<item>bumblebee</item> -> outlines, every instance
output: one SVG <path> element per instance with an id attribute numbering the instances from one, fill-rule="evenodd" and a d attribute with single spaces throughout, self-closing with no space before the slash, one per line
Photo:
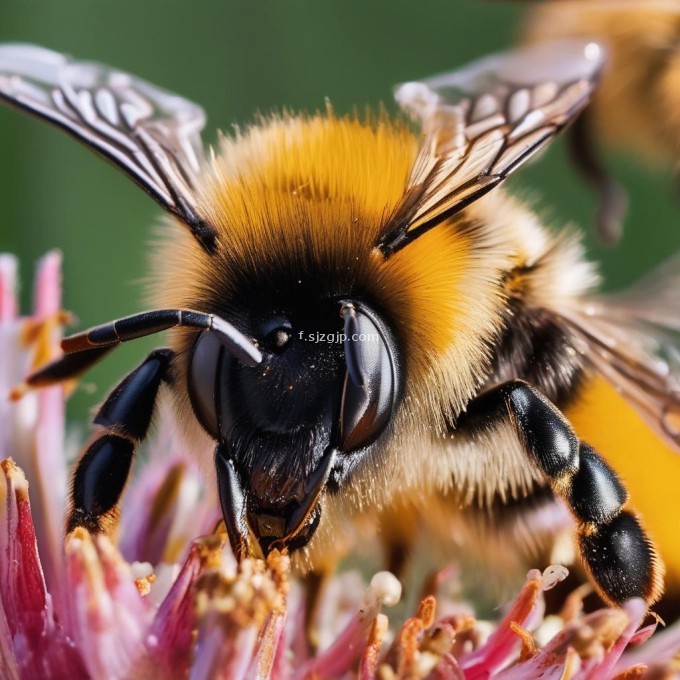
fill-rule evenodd
<path id="1" fill-rule="evenodd" d="M 651 165 L 678 168 L 680 158 L 680 4 L 673 0 L 552 0 L 537 5 L 528 12 L 523 32 L 526 42 L 565 38 L 592 39 L 602 43 L 608 52 L 608 65 L 603 74 L 601 84 L 591 106 L 575 125 L 570 135 L 573 158 L 584 176 L 592 183 L 599 194 L 598 234 L 603 242 L 613 244 L 619 240 L 627 203 L 625 193 L 607 171 L 599 152 L 600 144 L 626 150 Z"/>
<path id="2" fill-rule="evenodd" d="M 76 378 L 123 342 L 170 330 L 168 346 L 154 351 L 113 389 L 94 417 L 97 430 L 74 468 L 67 530 L 111 531 L 137 446 L 146 438 L 159 394 L 168 394 L 187 440 L 216 486 L 231 547 L 236 557 L 287 549 L 300 569 L 322 571 L 345 554 L 361 527 L 382 525 L 385 543 L 404 541 L 407 524 L 398 518 L 425 515 L 432 521 L 469 528 L 479 548 L 500 535 L 516 554 L 527 554 L 539 539 L 530 516 L 542 508 L 563 519 L 545 526 L 546 541 L 569 521 L 584 565 L 605 601 L 618 604 L 633 596 L 654 604 L 662 594 L 664 566 L 650 535 L 673 570 L 680 567 L 680 550 L 660 501 L 674 503 L 677 475 L 657 479 L 647 462 L 653 454 L 666 456 L 676 472 L 680 405 L 675 374 L 662 356 L 664 331 L 677 321 L 653 286 L 651 296 L 596 297 L 596 269 L 585 258 L 576 232 L 551 233 L 528 208 L 496 187 L 578 117 L 591 98 L 603 64 L 602 49 L 595 43 L 559 40 L 485 58 L 450 74 L 398 87 L 395 99 L 421 131 L 403 116 L 343 117 L 329 109 L 312 115 L 273 115 L 221 141 L 206 155 L 202 150 L 203 111 L 196 105 L 127 74 L 97 64 L 78 62 L 39 47 L 9 44 L 0 48 L 0 97 L 9 104 L 56 125 L 119 167 L 169 213 L 164 242 L 154 251 L 154 308 L 63 339 L 63 356 L 27 377 L 28 388 Z M 653 318 L 659 330 L 653 334 L 641 324 Z"/>

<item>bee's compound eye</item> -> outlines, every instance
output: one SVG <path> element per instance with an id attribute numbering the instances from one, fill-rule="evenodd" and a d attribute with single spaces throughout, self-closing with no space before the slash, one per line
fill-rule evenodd
<path id="1" fill-rule="evenodd" d="M 219 429 L 217 413 L 216 393 L 219 383 L 219 373 L 226 351 L 224 347 L 213 334 L 205 332 L 200 334 L 194 346 L 189 367 L 188 382 L 189 393 L 194 411 L 202 426 L 214 439 L 218 439 Z"/>
<path id="2" fill-rule="evenodd" d="M 376 315 L 361 304 L 351 303 L 342 307 L 346 322 L 344 335 L 345 357 L 347 368 L 343 389 L 340 416 L 340 451 L 348 452 L 370 444 L 384 429 L 390 420 L 395 407 L 399 376 L 394 342 L 384 326 Z M 346 317 L 351 313 L 351 321 Z"/>

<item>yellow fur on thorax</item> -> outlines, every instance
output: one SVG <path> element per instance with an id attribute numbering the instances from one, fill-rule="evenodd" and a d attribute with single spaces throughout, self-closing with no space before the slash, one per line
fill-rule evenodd
<path id="1" fill-rule="evenodd" d="M 288 115 L 268 118 L 232 138 L 223 137 L 204 176 L 199 203 L 202 217 L 218 231 L 218 253 L 210 258 L 182 234 L 161 250 L 158 290 L 164 306 L 197 306 L 214 297 L 217 276 L 222 289 L 238 298 L 233 272 L 247 270 L 255 277 L 285 262 L 295 263 L 302 279 L 311 270 L 315 276 L 351 280 L 358 289 L 368 290 L 387 311 L 395 333 L 407 348 L 409 414 L 423 428 L 443 425 L 443 409 L 461 409 L 478 386 L 480 372 L 488 362 L 488 344 L 498 326 L 500 302 L 498 283 L 501 271 L 507 264 L 508 254 L 488 226 L 473 236 L 456 221 L 435 228 L 386 261 L 374 245 L 402 200 L 419 146 L 418 138 L 403 122 L 390 120 L 384 115 L 365 121 L 326 113 L 308 117 Z"/>
<path id="2" fill-rule="evenodd" d="M 378 302 L 399 344 L 405 371 L 405 390 L 389 437 L 377 444 L 364 470 L 358 470 L 344 493 L 325 497 L 323 518 L 309 547 L 296 558 L 308 567 L 341 552 L 358 515 L 369 517 L 390 505 L 397 493 L 433 494 L 451 485 L 451 476 L 442 464 L 442 440 L 448 417 L 463 410 L 488 376 L 492 346 L 501 329 L 506 295 L 504 278 L 516 265 L 542 263 L 526 287 L 530 303 L 559 306 L 568 303 L 592 282 L 592 272 L 581 263 L 582 253 L 574 239 L 556 240 L 525 207 L 498 189 L 477 201 L 453 220 L 440 224 L 386 260 L 374 246 L 379 235 L 384 233 L 403 198 L 419 148 L 419 139 L 404 123 L 391 121 L 384 116 L 365 121 L 326 113 L 310 117 L 287 115 L 265 119 L 232 138 L 222 139 L 205 171 L 199 193 L 199 213 L 218 233 L 217 253 L 207 254 L 179 224 L 158 251 L 154 305 L 216 311 L 216 298 L 223 296 L 226 310 L 238 302 L 239 274 L 246 271 L 257 281 L 282 263 L 302 279 L 308 270 L 321 287 L 324 281 L 347 280 Z M 203 434 L 191 412 L 186 390 L 174 391 L 176 409 L 192 447 Z M 171 347 L 186 358 L 193 337 L 177 333 Z M 176 365 L 176 385 L 186 383 L 186 363 Z M 214 470 L 211 442 L 206 442 L 205 469 Z"/>

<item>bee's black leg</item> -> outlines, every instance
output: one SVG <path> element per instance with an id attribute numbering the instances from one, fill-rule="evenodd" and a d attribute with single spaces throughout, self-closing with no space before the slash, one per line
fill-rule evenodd
<path id="1" fill-rule="evenodd" d="M 229 541 L 233 554 L 239 562 L 248 555 L 248 530 L 245 516 L 246 508 L 246 502 L 245 495 L 232 461 L 229 456 L 225 444 L 218 444 L 215 454 L 217 483 L 220 503 Z"/>
<path id="2" fill-rule="evenodd" d="M 513 426 L 527 454 L 544 474 L 554 494 L 566 502 L 576 520 L 579 550 L 594 583 L 605 600 L 618 605 L 630 598 L 641 597 L 651 604 L 657 601 L 663 590 L 663 565 L 637 516 L 628 506 L 628 494 L 622 482 L 614 471 L 592 447 L 579 440 L 563 414 L 545 397 L 525 382 L 517 380 L 506 383 L 482 395 L 472 403 L 467 415 L 457 424 L 468 431 L 490 427 L 502 420 Z"/>
<path id="3" fill-rule="evenodd" d="M 93 422 L 103 429 L 81 456 L 72 478 L 71 507 L 66 524 L 67 532 L 81 526 L 93 533 L 108 531 L 117 518 L 117 505 L 128 477 L 136 445 L 146 437 L 153 414 L 158 391 L 162 380 L 166 378 L 173 353 L 170 349 L 159 349 L 151 352 L 141 365 L 125 377 L 114 389 L 99 410 Z"/>
<path id="4" fill-rule="evenodd" d="M 583 176 L 594 188 L 599 196 L 599 203 L 597 211 L 596 232 L 599 239 L 603 244 L 613 246 L 619 242 L 622 234 L 622 227 L 627 211 L 628 202 L 626 193 L 607 171 L 601 159 L 596 139 L 592 125 L 592 114 L 588 108 L 575 122 L 568 131 L 567 138 L 572 161 Z"/>

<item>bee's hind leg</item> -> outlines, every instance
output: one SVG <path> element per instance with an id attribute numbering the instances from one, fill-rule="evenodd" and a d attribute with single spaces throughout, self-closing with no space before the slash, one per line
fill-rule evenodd
<path id="1" fill-rule="evenodd" d="M 599 200 L 596 217 L 596 233 L 600 242 L 609 246 L 617 245 L 622 236 L 623 224 L 628 208 L 628 199 L 625 191 L 613 178 L 606 169 L 602 161 L 592 125 L 592 116 L 587 108 L 579 117 L 568 131 L 567 138 L 572 162 L 588 183 L 592 185 L 598 194 Z"/>
<path id="2" fill-rule="evenodd" d="M 168 349 L 158 349 L 151 352 L 142 364 L 125 377 L 114 389 L 100 408 L 94 419 L 100 430 L 81 456 L 72 477 L 71 492 L 71 504 L 66 523 L 67 533 L 80 526 L 92 533 L 110 532 L 118 519 L 117 506 L 128 477 L 137 444 L 146 437 L 152 418 L 159 388 L 162 380 L 167 378 L 169 366 L 174 353 Z"/>
<path id="3" fill-rule="evenodd" d="M 483 394 L 471 403 L 468 413 L 457 423 L 460 429 L 469 433 L 491 428 L 500 422 L 509 423 L 515 431 L 528 459 L 541 470 L 555 495 L 565 502 L 576 522 L 579 550 L 587 571 L 603 599 L 609 603 L 620 605 L 629 598 L 641 597 L 650 605 L 658 600 L 663 591 L 663 564 L 636 514 L 628 505 L 628 493 L 616 473 L 592 447 L 579 439 L 565 417 L 545 396 L 523 381 L 515 380 L 503 384 Z"/>

